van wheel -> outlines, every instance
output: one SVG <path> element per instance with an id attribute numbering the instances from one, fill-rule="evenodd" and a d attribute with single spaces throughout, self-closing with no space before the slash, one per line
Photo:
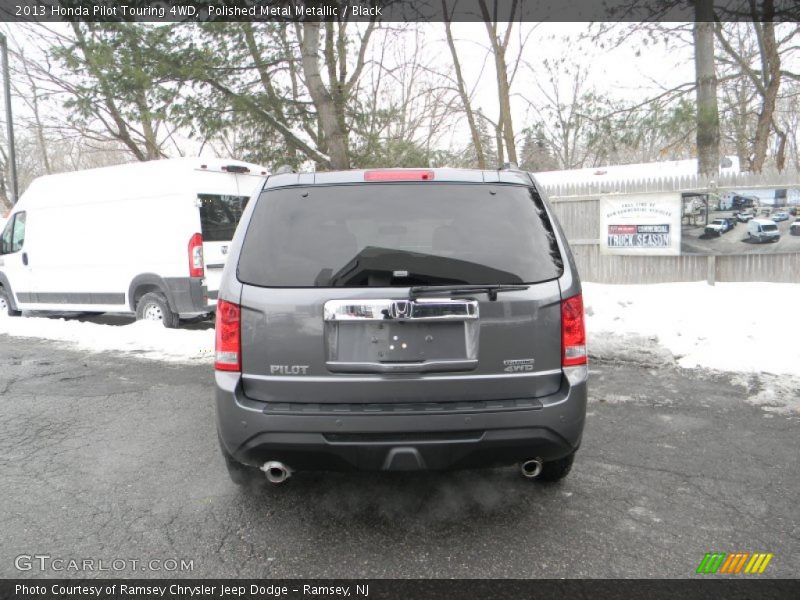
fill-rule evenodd
<path id="1" fill-rule="evenodd" d="M 170 309 L 166 298 L 163 294 L 156 292 L 150 292 L 141 297 L 137 304 L 136 311 L 136 320 L 142 320 L 157 321 L 162 323 L 166 328 L 177 328 L 179 325 L 179 316 Z"/>
<path id="2" fill-rule="evenodd" d="M 570 472 L 574 461 L 575 453 L 554 461 L 545 462 L 542 466 L 542 470 L 534 481 L 545 482 L 555 482 L 560 480 L 567 476 Z"/>
<path id="3" fill-rule="evenodd" d="M 12 317 L 17 317 L 22 315 L 21 311 L 16 310 L 12 309 L 12 306 L 9 295 L 3 288 L 0 288 L 0 316 L 4 315 Z"/>

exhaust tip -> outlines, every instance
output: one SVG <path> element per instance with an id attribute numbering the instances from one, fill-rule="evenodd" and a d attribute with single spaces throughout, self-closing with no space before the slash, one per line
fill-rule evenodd
<path id="1" fill-rule="evenodd" d="M 532 479 L 538 477 L 542 470 L 543 462 L 538 458 L 533 459 L 522 462 L 520 467 L 522 475 L 527 478 Z"/>
<path id="2" fill-rule="evenodd" d="M 268 481 L 273 484 L 279 484 L 285 482 L 290 477 L 292 473 L 291 469 L 282 463 L 275 461 L 269 461 L 260 467 L 260 468 L 265 474 Z"/>

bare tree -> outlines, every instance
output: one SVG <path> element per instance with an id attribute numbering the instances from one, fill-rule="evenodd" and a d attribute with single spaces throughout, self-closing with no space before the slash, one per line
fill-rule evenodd
<path id="1" fill-rule="evenodd" d="M 447 42 L 451 54 L 455 76 L 457 89 L 467 120 L 473 145 L 477 156 L 477 167 L 481 169 L 486 168 L 485 157 L 480 132 L 471 103 L 471 98 L 467 91 L 467 87 L 463 76 L 460 62 L 451 29 L 451 13 L 448 8 L 446 0 L 442 0 L 442 8 Z"/>
<path id="2" fill-rule="evenodd" d="M 306 86 L 317 111 L 319 122 L 324 138 L 324 146 L 328 151 L 331 166 L 335 169 L 345 169 L 350 168 L 349 132 L 346 117 L 346 107 L 352 92 L 364 68 L 366 54 L 371 36 L 376 26 L 376 21 L 373 17 L 359 37 L 357 55 L 352 72 L 349 71 L 347 21 L 334 22 L 330 21 L 325 23 L 323 63 L 327 73 L 328 85 L 322 78 L 320 59 L 321 24 L 316 22 L 303 22 L 302 29 L 297 25 L 297 35 L 300 41 L 304 77 Z"/>
<path id="3" fill-rule="evenodd" d="M 717 80 L 714 53 L 714 11 L 713 0 L 697 0 L 695 4 L 695 21 L 693 33 L 694 37 L 697 114 L 696 140 L 698 157 L 698 173 L 705 175 L 716 175 L 719 170 L 719 146 L 720 140 L 718 103 L 717 98 Z"/>
<path id="4" fill-rule="evenodd" d="M 785 62 L 797 54 L 798 47 L 795 40 L 800 28 L 797 24 L 778 25 L 769 21 L 761 22 L 755 21 L 750 23 L 715 24 L 715 35 L 722 51 L 719 61 L 729 73 L 738 91 L 736 98 L 737 136 L 745 136 L 737 140 L 737 151 L 751 170 L 758 172 L 762 170 L 768 157 L 771 136 L 774 131 L 778 139 L 778 150 L 785 149 L 786 134 L 775 119 L 776 108 L 780 99 L 782 81 L 796 79 L 797 75 L 784 67 Z M 766 12 L 774 9 L 772 0 L 767 0 L 764 4 Z M 758 104 L 755 110 L 751 109 L 754 100 Z M 751 121 L 755 121 L 751 132 L 749 125 Z M 777 35 L 779 27 L 783 34 Z"/>
<path id="5" fill-rule="evenodd" d="M 514 25 L 514 20 L 517 16 L 518 0 L 512 0 L 505 32 L 501 31 L 497 20 L 498 0 L 494 0 L 494 18 L 490 13 L 485 0 L 479 0 L 480 11 L 490 40 L 491 47 L 495 62 L 496 75 L 500 113 L 498 128 L 501 131 L 509 162 L 518 163 L 511 110 L 510 77 L 506 55 Z"/>

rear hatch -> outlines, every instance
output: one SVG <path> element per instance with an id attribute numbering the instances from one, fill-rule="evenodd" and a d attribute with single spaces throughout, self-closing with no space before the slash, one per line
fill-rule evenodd
<path id="1" fill-rule="evenodd" d="M 545 207 L 533 188 L 522 185 L 449 183 L 427 181 L 294 187 L 265 191 L 255 208 L 242 249 L 237 273 L 242 284 L 242 366 L 244 391 L 247 397 L 268 402 L 321 404 L 522 401 L 554 393 L 561 382 L 560 290 L 557 280 L 564 267 Z"/>

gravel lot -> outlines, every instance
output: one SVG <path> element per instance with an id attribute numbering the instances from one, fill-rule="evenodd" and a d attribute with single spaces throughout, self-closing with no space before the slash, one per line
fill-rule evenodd
<path id="1" fill-rule="evenodd" d="M 772 412 L 745 402 L 759 382 L 748 390 L 725 375 L 629 363 L 593 362 L 589 416 L 584 443 L 572 474 L 562 483 L 545 488 L 522 479 L 514 468 L 440 474 L 298 474 L 282 487 L 250 494 L 230 484 L 217 448 L 210 369 L 59 349 L 56 343 L 0 336 L 0 532 L 0 577 L 56 577 L 75 574 L 37 568 L 20 573 L 14 566 L 16 556 L 42 554 L 65 559 L 193 560 L 194 570 L 180 573 L 125 569 L 112 575 L 223 577 L 691 577 L 706 551 L 775 553 L 765 577 L 797 577 L 800 552 L 800 463 L 798 459 L 799 414 Z M 87 577 L 110 575 L 88 570 Z"/>

